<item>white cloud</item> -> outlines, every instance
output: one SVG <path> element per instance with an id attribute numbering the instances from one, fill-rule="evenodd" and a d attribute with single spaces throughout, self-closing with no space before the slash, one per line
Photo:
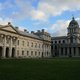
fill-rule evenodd
<path id="1" fill-rule="evenodd" d="M 13 22 L 12 19 L 8 18 L 3 19 L 3 18 L 0 17 L 0 25 L 5 25 L 9 23 L 7 22 Z"/>
<path id="2" fill-rule="evenodd" d="M 12 18 L 23 19 L 25 19 L 29 17 L 30 18 L 34 20 L 42 20 L 43 21 L 48 20 L 49 16 L 56 16 L 61 14 L 65 11 L 69 10 L 70 11 L 80 9 L 80 0 L 40 0 L 37 7 L 35 7 L 37 8 L 33 7 L 33 3 L 37 2 L 35 1 L 37 0 L 15 0 L 15 5 L 18 9 L 18 10 L 13 12 L 12 14 Z"/>
<path id="3" fill-rule="evenodd" d="M 33 20 L 37 20 L 46 21 L 47 20 L 47 16 L 46 15 L 43 11 L 36 9 L 32 6 L 32 3 L 36 1 L 37 0 L 30 0 L 32 1 L 26 0 L 28 1 L 24 0 L 17 0 L 15 1 L 16 5 L 19 9 L 20 10 L 16 11 L 13 12 L 11 17 L 15 19 L 15 18 L 19 20 L 30 18 Z"/>
<path id="4" fill-rule="evenodd" d="M 68 11 L 76 10 L 80 9 L 80 0 L 41 0 L 41 2 L 39 4 L 38 9 L 44 12 L 48 15 L 56 16 L 59 15 L 65 11 L 70 10 Z"/>
<path id="5" fill-rule="evenodd" d="M 15 18 L 18 19 L 27 19 L 25 18 L 30 17 L 31 12 L 33 9 L 32 5 L 31 5 L 30 1 L 22 0 L 16 0 L 15 2 L 15 6 L 16 6 L 18 10 L 13 12 L 11 17 L 15 19 Z M 32 1 L 33 0 L 31 0 L 31 1 Z"/>
<path id="6" fill-rule="evenodd" d="M 67 28 L 71 20 L 58 20 L 56 23 L 51 26 L 51 32 L 53 29 L 54 33 L 53 31 L 52 36 L 63 36 L 67 35 Z M 80 27 L 80 18 L 79 17 L 75 19 L 78 23 Z"/>
<path id="7" fill-rule="evenodd" d="M 49 4 L 46 2 L 43 3 L 40 3 L 38 9 L 42 11 L 46 14 L 47 17 L 49 17 L 49 15 L 56 16 L 61 14 L 64 9 L 64 6 L 61 10 L 59 6 L 59 8 L 50 4 Z"/>
<path id="8" fill-rule="evenodd" d="M 48 21 L 49 15 L 51 17 L 52 16 L 56 16 L 62 14 L 64 11 L 69 10 L 70 11 L 80 9 L 80 0 L 40 0 L 38 5 L 35 9 L 35 7 L 33 7 L 33 3 L 37 0 L 15 0 L 15 5 L 14 5 L 10 2 L 9 1 L 5 3 L 4 4 L 3 6 L 0 2 L 0 9 L 3 9 L 7 7 L 13 7 L 13 6 L 17 8 L 18 9 L 13 11 L 15 12 L 13 12 L 11 18 L 17 19 L 21 20 L 19 19 L 24 19 L 28 18 L 34 20 L 39 20 L 38 23 L 36 21 L 37 26 L 39 24 L 40 26 L 43 22 L 43 21 Z M 66 28 L 65 27 L 69 26 L 67 25 L 67 21 L 61 20 L 58 21 L 52 26 L 52 28 L 53 29 L 56 31 L 57 31 L 61 32 L 57 34 L 58 36 L 58 34 L 61 35 L 62 33 L 62 36 Z M 3 21 L 7 20 L 5 19 L 6 20 L 1 20 Z M 55 27 L 53 27 L 53 26 L 57 26 Z M 46 24 L 48 23 L 46 23 L 44 22 Z M 61 30 L 63 31 L 60 31 Z"/>
<path id="9" fill-rule="evenodd" d="M 80 27 L 80 18 L 79 17 L 75 19 L 77 20 L 77 21 Z"/>
<path id="10" fill-rule="evenodd" d="M 25 18 L 29 17 L 35 20 L 46 20 L 50 17 L 49 16 L 53 15 L 51 16 L 56 16 L 62 14 L 64 11 L 69 10 L 71 11 L 74 10 L 80 9 L 80 0 L 40 0 L 37 7 L 35 7 L 37 8 L 33 7 L 33 3 L 34 3 L 38 0 L 15 0 L 15 2 L 13 5 L 12 2 L 9 0 L 4 3 L 0 3 L 0 10 L 4 9 L 5 8 L 11 7 L 15 7 L 19 10 L 14 10 L 14 12 L 12 12 L 12 16 L 10 17 L 20 19 L 27 19 Z"/>
<path id="11" fill-rule="evenodd" d="M 31 13 L 31 15 L 32 19 L 36 20 L 40 20 L 44 21 L 47 20 L 46 14 L 44 12 L 36 10 L 33 10 Z"/>
<path id="12" fill-rule="evenodd" d="M 58 20 L 56 23 L 51 26 L 51 30 L 55 31 L 52 33 L 52 36 L 63 36 L 67 35 L 67 28 L 69 24 L 70 20 L 64 21 L 66 20 Z"/>

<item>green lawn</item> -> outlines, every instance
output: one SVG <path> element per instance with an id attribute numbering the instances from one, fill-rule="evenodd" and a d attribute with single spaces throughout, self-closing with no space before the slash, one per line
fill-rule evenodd
<path id="1" fill-rule="evenodd" d="M 6 59 L 0 60 L 0 80 L 80 80 L 80 60 L 79 58 L 77 59 L 78 58 L 74 59 L 76 58 L 69 59 L 65 58 L 67 59 L 60 59 L 57 58 L 53 59 L 11 59 L 13 60 L 9 59 Z"/>

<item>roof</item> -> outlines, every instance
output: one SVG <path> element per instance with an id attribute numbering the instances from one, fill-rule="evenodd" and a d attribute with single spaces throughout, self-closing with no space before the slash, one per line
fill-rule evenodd
<path id="1" fill-rule="evenodd" d="M 66 36 L 61 36 L 57 37 L 52 37 L 52 39 L 66 39 L 68 37 Z"/>
<path id="2" fill-rule="evenodd" d="M 32 38 L 40 40 L 42 40 L 44 39 L 39 36 L 33 33 L 29 33 L 26 31 L 22 31 L 13 26 L 10 22 L 6 25 L 0 25 L 0 29 L 10 27 L 16 31 L 17 33 L 18 34 L 23 36 Z M 8 30 L 7 28 L 6 31 Z M 47 32 L 46 34 L 48 34 Z M 11 30 L 10 31 L 11 33 Z"/>
<path id="3" fill-rule="evenodd" d="M 38 39 L 42 39 L 40 37 L 31 33 L 28 33 L 23 31 L 17 30 L 20 35 L 26 36 Z"/>
<path id="4" fill-rule="evenodd" d="M 74 18 L 73 16 L 72 19 L 70 23 L 69 22 L 69 26 L 76 25 L 79 27 L 78 23 Z"/>

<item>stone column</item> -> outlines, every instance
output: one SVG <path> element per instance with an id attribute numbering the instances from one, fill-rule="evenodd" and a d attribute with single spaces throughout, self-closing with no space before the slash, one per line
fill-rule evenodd
<path id="1" fill-rule="evenodd" d="M 65 56 L 65 48 L 63 48 L 63 56 Z"/>
<path id="2" fill-rule="evenodd" d="M 79 56 L 79 51 L 77 46 L 76 49 L 76 56 Z"/>
<path id="3" fill-rule="evenodd" d="M 65 55 L 67 58 L 67 47 L 65 47 Z"/>
<path id="4" fill-rule="evenodd" d="M 17 39 L 16 37 L 15 46 L 15 53 L 14 57 L 17 57 Z"/>
<path id="5" fill-rule="evenodd" d="M 10 37 L 10 42 L 9 53 L 9 57 L 13 56 L 12 55 L 12 37 Z"/>
<path id="6" fill-rule="evenodd" d="M 4 43 L 3 47 L 2 58 L 5 58 L 6 56 L 5 57 L 6 53 L 6 36 L 4 36 Z M 2 38 L 3 38 L 3 37 L 2 36 Z"/>
<path id="7" fill-rule="evenodd" d="M 45 45 L 43 43 L 43 57 L 45 57 Z"/>
<path id="8" fill-rule="evenodd" d="M 67 56 L 69 56 L 69 47 L 67 47 Z"/>
<path id="9" fill-rule="evenodd" d="M 74 55 L 74 48 L 72 46 L 71 51 L 72 58 Z"/>
<path id="10" fill-rule="evenodd" d="M 61 56 L 61 48 L 59 48 L 59 56 Z"/>
<path id="11" fill-rule="evenodd" d="M 67 50 L 66 55 L 67 57 L 68 55 L 68 49 L 67 48 L 69 47 L 66 47 L 66 52 Z"/>
<path id="12" fill-rule="evenodd" d="M 49 53 L 50 57 L 52 57 L 51 50 L 51 45 L 49 45 Z"/>

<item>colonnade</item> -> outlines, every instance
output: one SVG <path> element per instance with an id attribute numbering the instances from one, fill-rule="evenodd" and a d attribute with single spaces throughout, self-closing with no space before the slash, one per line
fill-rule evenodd
<path id="1" fill-rule="evenodd" d="M 59 52 L 59 56 L 70 56 L 75 57 L 76 55 L 76 57 L 80 56 L 80 47 L 63 47 L 58 49 L 60 50 L 57 52 Z"/>
<path id="2" fill-rule="evenodd" d="M 15 57 L 16 57 L 16 50 L 17 46 L 16 41 L 17 43 L 17 37 L 16 37 L 9 35 L 0 34 L 0 39 L 2 39 L 2 41 L 0 41 L 0 58 L 4 58 L 8 57 L 6 58 L 10 57 L 8 58 Z M 7 41 L 7 39 L 8 39 L 8 40 Z"/>

